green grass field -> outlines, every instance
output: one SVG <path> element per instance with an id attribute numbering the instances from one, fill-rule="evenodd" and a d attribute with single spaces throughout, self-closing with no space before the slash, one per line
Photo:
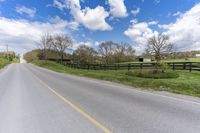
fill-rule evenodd
<path id="1" fill-rule="evenodd" d="M 0 58 L 0 69 L 11 63 L 19 63 L 19 59 L 15 58 L 11 61 L 9 61 L 9 60 L 4 58 Z"/>
<path id="2" fill-rule="evenodd" d="M 21 61 L 17 58 L 14 58 L 12 62 L 13 63 L 19 63 Z"/>
<path id="3" fill-rule="evenodd" d="M 127 85 L 140 88 L 145 89 L 160 91 L 166 91 L 174 93 L 182 94 L 200 97 L 200 72 L 194 71 L 195 72 L 182 71 L 178 71 L 176 72 L 180 75 L 179 76 L 178 78 L 168 79 L 160 79 L 142 78 L 134 76 L 127 75 L 128 70 L 121 70 L 117 71 L 113 70 L 106 71 L 100 70 L 102 71 L 96 70 L 85 70 L 69 68 L 51 61 L 34 61 L 33 64 L 59 72 L 63 73 L 67 73 L 75 75 L 88 77 L 98 79 L 104 80 L 111 81 Z M 133 72 L 134 74 L 134 71 L 130 71 Z"/>
<path id="4" fill-rule="evenodd" d="M 162 62 L 173 62 L 171 63 L 176 62 L 200 62 L 200 58 L 189 58 L 185 59 L 172 59 L 166 60 L 162 60 Z M 150 63 L 148 62 L 125 62 L 120 64 L 135 64 L 140 63 L 138 64 L 145 63 Z"/>
<path id="5" fill-rule="evenodd" d="M 176 59 L 164 60 L 164 62 L 200 62 L 200 58 L 190 58 L 186 59 Z"/>

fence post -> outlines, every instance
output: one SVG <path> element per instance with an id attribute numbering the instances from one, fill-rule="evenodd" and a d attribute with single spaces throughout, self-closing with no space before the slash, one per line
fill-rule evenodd
<path id="1" fill-rule="evenodd" d="M 173 70 L 175 70 L 175 63 L 173 63 Z"/>
<path id="2" fill-rule="evenodd" d="M 190 61 L 190 73 L 192 70 L 192 63 Z"/>
<path id="3" fill-rule="evenodd" d="M 90 69 L 90 65 L 88 64 L 87 63 L 88 67 L 88 71 Z"/>
<path id="4" fill-rule="evenodd" d="M 115 70 L 117 70 L 117 64 L 115 64 Z"/>
<path id="5" fill-rule="evenodd" d="M 186 67 L 186 63 L 183 63 L 183 68 L 185 71 Z"/>
<path id="6" fill-rule="evenodd" d="M 141 62 L 140 67 L 140 69 L 143 69 L 143 64 Z"/>
<path id="7" fill-rule="evenodd" d="M 130 69 L 130 64 L 128 64 L 128 72 Z"/>

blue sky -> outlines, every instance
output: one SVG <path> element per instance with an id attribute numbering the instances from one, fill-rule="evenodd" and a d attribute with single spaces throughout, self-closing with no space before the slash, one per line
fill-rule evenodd
<path id="1" fill-rule="evenodd" d="M 28 51 L 37 47 L 36 44 L 39 42 L 41 34 L 48 32 L 57 34 L 58 33 L 63 33 L 72 36 L 75 44 L 74 48 L 81 44 L 89 45 L 95 47 L 103 41 L 111 40 L 118 42 L 128 42 L 136 49 L 138 53 L 142 53 L 148 38 L 161 32 L 168 34 L 178 50 L 182 51 L 191 50 L 200 50 L 200 42 L 198 39 L 200 36 L 200 9 L 200 0 L 124 0 L 0 0 L 0 50 L 4 51 L 4 45 L 8 44 L 10 48 L 20 53 Z M 191 39 L 187 38 L 189 35 Z"/>

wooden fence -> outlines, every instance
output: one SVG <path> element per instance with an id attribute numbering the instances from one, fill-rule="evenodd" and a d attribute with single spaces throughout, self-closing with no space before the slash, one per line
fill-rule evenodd
<path id="1" fill-rule="evenodd" d="M 155 67 L 156 63 L 138 63 L 122 64 L 109 64 L 111 65 L 105 64 L 82 64 L 66 62 L 58 62 L 66 66 L 73 68 L 80 69 L 97 70 L 123 70 L 140 69 L 153 69 Z M 171 68 L 173 70 L 183 70 L 194 71 L 192 70 L 200 71 L 200 62 L 171 62 L 167 63 L 170 69 Z"/>

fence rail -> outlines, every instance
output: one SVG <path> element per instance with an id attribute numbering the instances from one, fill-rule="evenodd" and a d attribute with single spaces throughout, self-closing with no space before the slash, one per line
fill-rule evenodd
<path id="1" fill-rule="evenodd" d="M 140 69 L 153 69 L 155 67 L 156 63 L 138 63 L 122 64 L 113 64 L 107 65 L 109 64 L 82 64 L 66 62 L 59 62 L 59 63 L 72 68 L 79 69 L 97 70 L 123 70 Z M 200 62 L 167 62 L 168 66 L 173 70 L 186 70 L 191 71 L 195 70 L 196 71 L 200 71 Z"/>

